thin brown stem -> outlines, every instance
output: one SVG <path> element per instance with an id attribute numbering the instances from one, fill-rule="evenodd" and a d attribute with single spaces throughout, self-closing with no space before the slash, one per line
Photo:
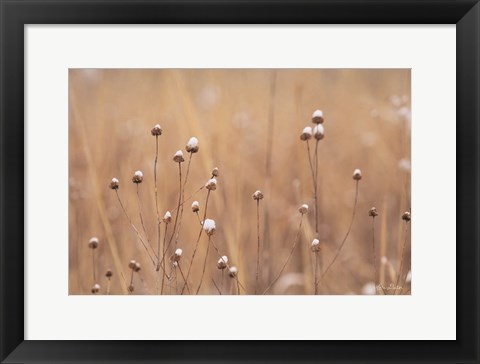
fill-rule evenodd
<path id="1" fill-rule="evenodd" d="M 304 214 L 301 214 L 301 217 L 297 233 L 293 245 L 287 258 L 281 269 L 277 275 L 274 279 L 263 292 L 263 295 L 265 295 L 277 281 L 279 279 L 287 265 L 291 258 L 299 240 L 303 219 Z"/>
<path id="2" fill-rule="evenodd" d="M 175 239 L 175 247 L 177 247 L 179 236 L 181 230 L 181 226 L 184 208 L 184 202 L 183 204 L 185 193 L 185 189 L 187 182 L 189 174 L 191 161 L 192 159 L 193 154 L 194 153 L 190 152 L 189 160 L 188 162 L 187 169 L 184 182 L 183 181 L 183 186 L 181 189 L 181 201 L 179 205 L 180 207 L 180 214 L 179 218 L 178 227 Z"/>
<path id="3" fill-rule="evenodd" d="M 96 277 L 95 260 L 95 249 L 91 249 L 92 251 L 92 262 L 93 278 L 93 282 L 95 285 L 96 281 Z"/>
<path id="4" fill-rule="evenodd" d="M 347 232 L 338 249 L 333 259 L 327 267 L 323 273 L 321 277 L 322 281 L 329 270 L 335 262 L 340 254 L 341 250 L 343 247 L 350 233 L 354 221 L 356 210 L 358 197 L 359 183 L 357 179 L 356 181 L 356 185 L 355 198 L 353 210 L 351 219 Z"/>
<path id="5" fill-rule="evenodd" d="M 408 235 L 408 221 L 405 221 L 405 237 L 403 242 L 401 258 L 396 282 L 394 290 L 393 295 L 395 295 L 397 291 L 398 285 L 400 278 L 403 266 L 404 259 L 404 255 L 406 243 Z"/>
<path id="6" fill-rule="evenodd" d="M 133 278 L 134 274 L 134 270 L 132 267 L 131 272 L 130 286 L 131 285 L 133 285 Z"/>
<path id="7" fill-rule="evenodd" d="M 196 292 L 196 294 L 197 296 L 199 292 L 202 285 L 205 272 L 206 268 L 206 265 L 208 257 L 209 250 L 211 238 L 209 235 L 207 246 L 207 248 L 204 261 L 202 273 L 200 280 L 200 282 Z"/>
<path id="8" fill-rule="evenodd" d="M 128 214 L 119 196 L 118 190 L 115 190 L 116 195 L 120 205 L 125 215 L 131 226 L 135 232 L 138 238 L 141 242 L 143 246 L 150 258 L 154 266 L 156 265 L 154 260 L 143 239 L 140 234 L 138 230 L 133 223 Z"/>
<path id="9" fill-rule="evenodd" d="M 221 269 L 221 283 L 219 292 L 221 296 L 222 294 L 223 287 L 224 277 L 224 270 L 226 269 Z"/>
<path id="10" fill-rule="evenodd" d="M 372 249 L 373 257 L 374 275 L 374 279 L 376 294 L 378 294 L 377 289 L 378 284 L 377 283 L 377 269 L 376 258 L 375 239 L 375 216 L 373 216 L 372 219 Z"/>
<path id="11" fill-rule="evenodd" d="M 179 198 L 177 207 L 176 212 L 173 229 L 171 236 L 169 240 L 169 247 L 175 235 L 176 231 L 177 224 L 178 222 L 179 212 L 182 200 L 182 173 L 181 162 L 178 163 L 179 171 Z M 175 248 L 176 250 L 176 245 L 177 243 L 175 240 Z"/>
<path id="12" fill-rule="evenodd" d="M 259 214 L 259 204 L 260 200 L 258 199 L 256 200 L 257 204 L 257 254 L 256 271 L 255 288 L 254 292 L 255 296 L 257 294 L 257 290 L 259 273 L 259 269 L 260 251 L 260 230 L 259 219 L 260 221 Z"/>
<path id="13" fill-rule="evenodd" d="M 179 271 L 181 275 L 182 279 L 183 279 L 187 289 L 188 293 L 190 293 L 190 289 L 188 285 L 188 282 L 187 282 L 182 270 L 180 266 L 180 262 L 177 262 Z"/>
<path id="14" fill-rule="evenodd" d="M 151 244 L 146 228 L 144 223 L 142 207 L 139 192 L 139 183 L 137 183 L 136 186 L 137 202 L 139 211 L 139 215 L 142 227 L 144 233 L 148 244 L 150 248 L 153 252 L 155 256 L 155 253 L 153 247 Z"/>
<path id="15" fill-rule="evenodd" d="M 106 295 L 109 295 L 110 294 L 111 278 L 108 278 L 107 282 Z"/>
<path id="16" fill-rule="evenodd" d="M 219 293 L 219 295 L 221 295 L 221 291 L 217 285 L 214 279 L 212 278 L 211 280 L 213 284 Z"/>
<path id="17" fill-rule="evenodd" d="M 317 295 L 318 293 L 318 252 L 315 252 L 315 270 L 314 277 L 315 275 L 314 282 L 314 294 Z"/>
<path id="18" fill-rule="evenodd" d="M 165 277 L 166 273 L 165 261 L 166 251 L 166 239 L 168 227 L 168 224 L 165 224 L 164 238 L 163 243 L 163 249 L 162 260 L 158 265 L 157 270 L 163 263 L 162 285 L 161 283 L 161 294 L 163 294 Z"/>
<path id="19" fill-rule="evenodd" d="M 203 228 L 206 217 L 209 199 L 211 190 L 208 190 L 206 198 L 204 214 L 203 220 L 200 222 L 201 226 L 200 229 L 195 246 L 187 273 L 186 277 L 187 281 L 188 281 L 195 256 L 197 251 Z M 183 293 L 184 289 L 185 289 L 185 285 L 184 285 L 181 292 Z M 197 216 L 198 218 L 198 214 L 197 212 Z"/>
<path id="20" fill-rule="evenodd" d="M 185 205 L 183 204 L 190 200 L 199 192 L 205 188 L 204 184 L 203 186 L 198 189 L 188 197 L 184 199 L 180 206 Z M 172 213 L 176 211 L 177 209 L 177 207 L 171 210 Z"/>
<path id="21" fill-rule="evenodd" d="M 157 226 L 157 268 L 156 266 L 157 276 L 156 281 L 157 295 L 159 292 L 159 285 L 160 263 L 160 258 L 161 254 L 160 250 L 161 234 L 161 222 L 159 210 L 158 199 L 157 176 L 158 151 L 158 135 L 156 135 L 155 153 L 154 170 L 154 179 L 155 201 L 156 208 Z"/>
<path id="22" fill-rule="evenodd" d="M 316 237 L 319 238 L 319 216 L 318 195 L 318 148 L 319 140 L 316 140 L 315 149 L 315 167 L 314 188 L 315 210 L 315 227 Z"/>

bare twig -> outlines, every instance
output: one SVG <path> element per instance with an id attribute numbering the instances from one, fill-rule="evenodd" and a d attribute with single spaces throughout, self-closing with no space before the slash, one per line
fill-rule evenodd
<path id="1" fill-rule="evenodd" d="M 338 249 L 333 259 L 327 267 L 323 273 L 321 277 L 321 280 L 323 280 L 325 276 L 340 254 L 341 250 L 343 247 L 349 235 L 354 221 L 356 210 L 358 196 L 359 184 L 358 179 L 356 182 L 355 198 L 353 210 L 351 219 L 347 232 Z"/>

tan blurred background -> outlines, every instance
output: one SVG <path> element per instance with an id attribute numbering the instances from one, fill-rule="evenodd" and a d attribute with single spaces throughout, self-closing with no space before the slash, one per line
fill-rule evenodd
<path id="1" fill-rule="evenodd" d="M 319 143 L 319 183 L 321 254 L 324 267 L 331 261 L 348 228 L 353 208 L 355 185 L 351 175 L 356 167 L 362 169 L 356 217 L 349 237 L 339 257 L 320 285 L 320 294 L 368 294 L 373 280 L 372 221 L 367 212 L 374 205 L 380 214 L 375 221 L 375 236 L 380 279 L 385 286 L 395 281 L 405 234 L 402 213 L 410 208 L 410 69 L 327 69 L 323 70 L 217 69 L 118 70 L 72 69 L 69 73 L 69 216 L 70 226 L 69 249 L 69 294 L 89 294 L 94 282 L 101 285 L 100 293 L 105 293 L 107 283 L 104 273 L 109 267 L 113 272 L 110 294 L 126 294 L 126 286 L 121 273 L 129 279 L 128 261 L 134 259 L 142 264 L 142 269 L 135 279 L 135 294 L 155 294 L 155 270 L 124 215 L 112 190 L 107 187 L 112 177 L 120 179 L 119 193 L 134 224 L 140 228 L 135 186 L 130 180 L 137 169 L 144 173 L 144 182 L 139 186 L 147 232 L 155 242 L 156 221 L 153 172 L 155 153 L 155 138 L 149 132 L 157 122 L 164 130 L 159 139 L 158 179 L 160 215 L 175 208 L 178 200 L 178 165 L 171 160 L 176 150 L 183 149 L 191 135 L 199 139 L 200 151 L 193 156 L 185 197 L 189 196 L 207 181 L 213 167 L 219 167 L 218 189 L 211 194 L 207 216 L 218 223 L 214 242 L 239 270 L 239 279 L 250 294 L 254 289 L 257 248 L 256 205 L 251 196 L 259 188 L 265 196 L 260 205 L 261 252 L 260 290 L 268 285 L 286 260 L 295 237 L 300 217 L 297 208 L 307 202 L 311 208 L 302 230 L 299 243 L 291 260 L 269 294 L 313 294 L 313 271 L 310 244 L 314 236 L 313 191 L 305 144 L 299 137 L 304 126 L 312 126 L 311 115 L 316 108 L 324 112 L 325 138 Z M 185 205 L 179 243 L 184 252 L 181 263 L 186 272 L 199 231 L 199 222 L 189 206 L 194 199 L 200 201 L 202 214 L 206 195 L 204 189 Z M 201 294 L 219 294 L 211 279 L 220 284 L 221 275 L 216 266 L 218 255 L 210 248 Z M 192 287 L 198 286 L 208 239 L 203 235 L 191 273 Z M 101 240 L 96 255 L 97 282 L 93 281 L 91 252 L 87 243 L 93 235 Z M 410 270 L 410 247 L 409 228 L 403 272 Z M 234 281 L 225 277 L 223 293 L 235 293 Z M 387 258 L 387 265 L 380 262 L 382 255 Z M 411 294 L 406 287 L 402 293 Z"/>

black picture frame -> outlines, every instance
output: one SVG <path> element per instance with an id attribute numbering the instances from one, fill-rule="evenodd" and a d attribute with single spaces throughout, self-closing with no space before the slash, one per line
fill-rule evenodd
<path id="1" fill-rule="evenodd" d="M 118 0 L 80 1 L 56 0 L 43 1 L 27 0 L 0 0 L 1 27 L 0 168 L 0 250 L 1 254 L 0 359 L 2 363 L 36 363 L 147 362 L 334 362 L 431 363 L 435 362 L 458 363 L 479 363 L 479 179 L 480 4 L 477 0 L 373 0 L 304 0 L 244 1 L 186 0 L 167 1 L 153 0 Z M 172 23 L 215 24 L 219 23 L 262 24 L 456 24 L 457 108 L 456 128 L 457 168 L 457 341 L 447 341 L 220 341 L 24 341 L 24 236 L 24 211 L 25 195 L 23 182 L 29 176 L 24 173 L 24 91 L 24 26 L 28 24 L 58 24 L 143 24 Z M 431 125 L 434 134 L 435 120 L 428 120 Z M 442 318 L 438 317 L 438 325 L 442 325 Z M 446 219 L 454 219 L 446 213 Z"/>

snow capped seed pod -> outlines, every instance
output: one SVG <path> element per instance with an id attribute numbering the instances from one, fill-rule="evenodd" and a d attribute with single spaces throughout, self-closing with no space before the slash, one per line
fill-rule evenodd
<path id="1" fill-rule="evenodd" d="M 228 257 L 227 256 L 223 256 L 218 260 L 217 264 L 217 268 L 221 270 L 225 269 L 227 266 L 228 261 Z"/>
<path id="2" fill-rule="evenodd" d="M 174 162 L 179 163 L 184 162 L 183 152 L 180 150 L 178 150 L 174 155 L 173 160 Z"/>
<path id="3" fill-rule="evenodd" d="M 214 167 L 216 168 L 213 168 L 211 174 L 212 174 L 212 178 L 214 177 L 218 177 L 219 175 L 219 171 L 218 167 Z"/>
<path id="4" fill-rule="evenodd" d="M 320 251 L 320 241 L 317 239 L 313 239 L 312 243 L 311 244 L 311 248 L 312 252 L 316 253 Z"/>
<path id="5" fill-rule="evenodd" d="M 112 178 L 112 179 L 109 185 L 109 188 L 113 190 L 117 190 L 119 187 L 119 180 L 116 178 Z"/>
<path id="6" fill-rule="evenodd" d="M 131 260 L 128 265 L 129 268 L 132 269 L 135 267 L 136 262 L 135 260 Z"/>
<path id="7" fill-rule="evenodd" d="M 229 267 L 229 275 L 231 278 L 235 278 L 237 276 L 238 272 L 238 271 L 237 267 L 233 266 Z"/>
<path id="8" fill-rule="evenodd" d="M 378 216 L 378 213 L 376 208 L 374 207 L 372 207 L 369 211 L 369 216 L 374 217 Z"/>
<path id="9" fill-rule="evenodd" d="M 93 237 L 89 240 L 88 247 L 92 249 L 96 249 L 98 247 L 99 241 L 97 237 Z"/>
<path id="10" fill-rule="evenodd" d="M 324 122 L 323 113 L 321 110 L 318 109 L 314 111 L 312 115 L 312 122 L 316 124 L 321 124 Z"/>
<path id="11" fill-rule="evenodd" d="M 263 193 L 259 190 L 257 190 L 252 196 L 253 199 L 258 201 L 259 200 L 263 199 Z"/>
<path id="12" fill-rule="evenodd" d="M 324 138 L 324 129 L 323 125 L 319 124 L 318 124 L 314 127 L 313 132 L 314 137 L 316 140 L 320 140 Z"/>
<path id="13" fill-rule="evenodd" d="M 143 179 L 143 173 L 141 171 L 137 171 L 134 174 L 133 178 L 132 176 L 132 182 L 137 184 L 142 183 Z"/>
<path id="14" fill-rule="evenodd" d="M 308 126 L 304 128 L 300 136 L 300 139 L 303 141 L 310 140 L 312 137 L 312 128 L 309 126 Z"/>
<path id="15" fill-rule="evenodd" d="M 106 274 L 105 272 L 105 276 L 108 278 L 111 278 L 113 275 L 113 273 L 111 269 L 107 269 Z"/>
<path id="16" fill-rule="evenodd" d="M 192 207 L 192 211 L 195 213 L 199 211 L 199 203 L 198 201 L 194 201 L 191 206 Z"/>
<path id="17" fill-rule="evenodd" d="M 162 129 L 159 124 L 157 124 L 152 128 L 151 133 L 154 136 L 158 136 L 162 134 Z"/>
<path id="18" fill-rule="evenodd" d="M 307 204 L 304 204 L 300 206 L 298 210 L 302 215 L 308 213 L 308 208 L 309 208 Z"/>
<path id="19" fill-rule="evenodd" d="M 186 151 L 190 153 L 194 153 L 198 152 L 199 148 L 198 143 L 199 145 L 198 139 L 195 137 L 191 137 L 187 143 L 186 147 Z"/>
<path id="20" fill-rule="evenodd" d="M 376 286 L 374 282 L 367 282 L 362 288 L 362 295 L 375 295 L 376 293 Z"/>
<path id="21" fill-rule="evenodd" d="M 406 283 L 411 283 L 412 278 L 412 274 L 411 270 L 409 270 L 406 276 Z"/>
<path id="22" fill-rule="evenodd" d="M 402 220 L 407 221 L 405 222 L 409 222 L 411 219 L 411 213 L 408 211 L 407 211 L 403 213 L 402 216 Z"/>
<path id="23" fill-rule="evenodd" d="M 176 262 L 180 261 L 183 251 L 183 250 L 179 248 L 177 249 L 176 250 L 174 254 L 173 259 Z"/>
<path id="24" fill-rule="evenodd" d="M 92 294 L 95 294 L 99 292 L 101 287 L 100 286 L 99 284 L 95 284 L 93 285 L 91 290 Z"/>
<path id="25" fill-rule="evenodd" d="M 141 270 L 141 266 L 139 262 L 136 262 L 133 269 L 134 269 L 135 272 L 139 272 Z"/>
<path id="26" fill-rule="evenodd" d="M 352 178 L 357 181 L 361 180 L 362 178 L 362 174 L 360 169 L 355 169 L 353 175 L 353 177 Z"/>
<path id="27" fill-rule="evenodd" d="M 208 236 L 212 236 L 215 233 L 216 229 L 216 225 L 214 220 L 210 219 L 205 219 L 203 226 L 204 231 L 206 232 Z"/>
<path id="28" fill-rule="evenodd" d="M 213 178 L 209 179 L 205 185 L 205 186 L 208 190 L 212 191 L 216 190 L 217 186 L 217 182 L 216 178 Z"/>
<path id="29" fill-rule="evenodd" d="M 163 219 L 163 221 L 167 224 L 171 222 L 172 220 L 172 216 L 170 212 L 171 211 L 167 211 L 164 216 Z"/>

